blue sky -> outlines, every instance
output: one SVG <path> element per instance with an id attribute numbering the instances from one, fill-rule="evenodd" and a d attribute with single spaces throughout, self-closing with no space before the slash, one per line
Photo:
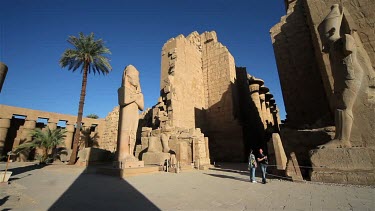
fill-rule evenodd
<path id="1" fill-rule="evenodd" d="M 117 105 L 117 90 L 121 83 L 121 76 L 125 66 L 132 64 L 140 71 L 142 90 L 144 94 L 146 107 L 150 107 L 156 103 L 159 95 L 161 48 L 167 40 L 180 34 L 188 35 L 192 32 L 216 31 L 220 42 L 227 46 L 234 57 L 237 66 L 245 66 L 250 74 L 263 79 L 271 90 L 281 110 L 281 117 L 285 118 L 285 113 L 273 50 L 269 32 L 270 28 L 279 21 L 285 10 L 282 0 L 264 0 L 260 1 L 248 0 L 207 0 L 203 1 L 179 0 L 172 1 L 156 0 L 121 1 L 107 0 L 74 0 L 2 0 L 1 4 L 0 23 L 0 60 L 9 66 L 9 70 L 0 97 L 0 104 L 22 107 L 59 113 L 76 115 L 77 111 L 82 77 L 79 71 L 73 73 L 60 67 L 58 62 L 64 50 L 71 46 L 66 41 L 69 35 L 76 35 L 80 32 L 88 33 L 94 32 L 96 37 L 105 40 L 112 53 L 111 57 L 112 72 L 107 75 L 90 75 L 88 79 L 87 93 L 83 115 L 94 113 L 103 118 Z"/>

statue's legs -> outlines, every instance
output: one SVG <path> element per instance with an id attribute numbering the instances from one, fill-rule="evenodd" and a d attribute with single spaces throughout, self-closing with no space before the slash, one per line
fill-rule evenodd
<path id="1" fill-rule="evenodd" d="M 326 144 L 319 146 L 319 148 L 332 148 L 351 147 L 350 137 L 353 121 L 354 120 L 353 115 L 352 109 L 357 96 L 358 92 L 360 88 L 360 81 L 356 80 L 345 80 L 345 87 L 339 95 L 339 97 L 337 105 L 337 109 L 335 113 L 335 123 L 336 129 L 335 138 Z"/>
<path id="2" fill-rule="evenodd" d="M 129 155 L 134 156 L 134 151 L 136 139 L 136 131 L 130 131 L 130 135 L 129 146 Z"/>

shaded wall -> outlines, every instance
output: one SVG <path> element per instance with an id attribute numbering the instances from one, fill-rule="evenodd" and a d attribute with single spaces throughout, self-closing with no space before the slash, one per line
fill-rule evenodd
<path id="1" fill-rule="evenodd" d="M 300 128 L 309 127 L 309 125 L 315 125 L 319 127 L 325 126 L 333 124 L 333 116 L 330 109 L 330 105 L 325 90 L 317 61 L 315 56 L 315 52 L 309 28 L 306 22 L 304 5 L 301 0 L 293 1 L 289 1 L 289 7 L 286 15 L 282 17 L 280 23 L 276 24 L 270 31 L 275 54 L 276 60 L 287 116 L 288 126 L 296 128 Z"/>

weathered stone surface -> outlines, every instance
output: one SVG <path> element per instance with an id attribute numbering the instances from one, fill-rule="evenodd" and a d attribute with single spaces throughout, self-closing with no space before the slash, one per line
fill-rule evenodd
<path id="1" fill-rule="evenodd" d="M 286 170 L 286 175 L 290 177 L 294 181 L 300 182 L 304 180 L 303 179 L 301 172 L 300 167 L 295 154 L 296 153 L 292 152 L 288 160 Z"/>
<path id="2" fill-rule="evenodd" d="M 363 152 L 357 153 L 362 147 L 373 148 L 375 144 L 375 97 L 375 82 L 374 57 L 375 36 L 373 24 L 375 17 L 367 12 L 375 9 L 375 2 L 352 0 L 347 1 L 331 0 L 324 1 L 316 0 L 299 0 L 295 1 L 286 1 L 288 10 L 286 16 L 282 17 L 281 22 L 272 28 L 271 31 L 288 118 L 285 126 L 290 129 L 283 128 L 281 132 L 285 149 L 290 152 L 296 151 L 297 157 L 306 166 L 313 165 L 312 177 L 319 181 L 359 184 L 369 184 L 374 180 L 373 173 L 375 166 L 365 163 L 368 158 L 368 153 Z M 314 149 L 317 145 L 321 148 L 328 148 L 334 151 L 317 151 L 311 155 L 311 163 L 306 158 L 306 149 Z M 326 135 L 319 127 L 325 126 L 336 125 L 335 130 L 327 131 Z M 318 166 L 329 161 L 330 166 L 325 172 Z M 370 169 L 365 169 L 362 177 L 357 170 L 365 165 Z M 329 138 L 333 132 L 337 133 L 335 139 Z M 290 128 L 304 128 L 308 130 L 294 130 Z M 335 124 L 331 121 L 333 116 L 335 112 Z M 348 149 L 337 149 L 337 147 L 345 147 Z M 311 74 L 308 80 L 303 79 Z"/>
<path id="3" fill-rule="evenodd" d="M 148 140 L 148 147 L 147 152 L 162 152 L 162 148 L 161 139 L 160 137 L 149 137 Z"/>
<path id="4" fill-rule="evenodd" d="M 142 159 L 146 165 L 164 165 L 165 161 L 170 159 L 170 155 L 169 153 L 157 152 L 148 152 L 143 154 Z"/>
<path id="5" fill-rule="evenodd" d="M 310 30 L 305 18 L 305 8 L 302 0 L 298 0 L 290 3 L 286 15 L 282 17 L 280 22 L 271 28 L 271 36 L 278 70 L 284 98 L 285 108 L 287 113 L 288 125 L 295 128 L 303 128 L 309 125 L 316 125 L 316 127 L 324 127 L 333 123 L 329 102 L 329 98 L 325 95 L 325 90 L 318 64 L 315 58 L 315 53 Z"/>
<path id="6" fill-rule="evenodd" d="M 334 128 L 322 128 L 312 129 L 298 130 L 287 128 L 281 128 L 281 133 L 280 133 L 285 152 L 288 155 L 293 152 L 295 153 L 299 164 L 302 166 L 306 166 L 310 167 L 311 165 L 310 158 L 309 154 L 310 150 L 316 149 L 320 145 L 326 143 L 334 137 Z M 302 175 L 308 179 L 310 168 L 301 168 Z"/>
<path id="7" fill-rule="evenodd" d="M 317 170 L 321 169 L 336 170 L 346 170 L 355 171 L 360 170 L 369 171 L 374 170 L 375 164 L 375 148 L 366 148 L 358 147 L 356 148 L 346 148 L 324 149 L 316 149 L 310 151 L 311 159 L 311 163 L 313 168 L 317 167 Z"/>
<path id="8" fill-rule="evenodd" d="M 134 156 L 134 151 L 138 126 L 139 117 L 138 110 L 143 110 L 144 106 L 143 93 L 142 95 L 139 79 L 139 73 L 137 69 L 132 65 L 128 65 L 125 69 L 123 73 L 122 83 L 120 88 L 118 90 L 118 101 L 120 106 L 119 117 L 119 128 L 116 154 L 117 152 L 117 161 L 122 162 L 130 161 L 135 162 L 139 160 Z"/>
<path id="9" fill-rule="evenodd" d="M 273 133 L 272 136 L 272 146 L 274 153 L 274 157 L 276 162 L 276 168 L 279 170 L 285 170 L 286 168 L 287 159 L 280 136 L 278 133 Z"/>
<path id="10" fill-rule="evenodd" d="M 103 134 L 101 138 L 102 145 L 100 146 L 104 149 L 114 152 L 116 151 L 117 145 L 118 131 L 119 111 L 119 106 L 115 106 L 111 112 L 109 112 L 105 119 L 105 124 Z"/>
<path id="11" fill-rule="evenodd" d="M 206 32 L 200 35 L 195 31 L 185 38 L 183 35 L 170 39 L 163 47 L 162 51 L 161 82 L 162 98 L 164 102 L 155 106 L 164 105 L 167 107 L 167 114 L 159 109 L 154 111 L 163 114 L 157 118 L 161 119 L 160 124 L 184 128 L 201 128 L 203 132 L 210 137 L 211 143 L 216 146 L 210 149 L 214 151 L 211 155 L 218 160 L 235 160 L 239 161 L 244 159 L 243 150 L 244 152 L 242 129 L 237 117 L 238 113 L 238 103 L 233 99 L 238 99 L 234 86 L 236 76 L 234 59 L 226 47 L 221 44 L 218 40 L 215 32 Z M 180 138 L 188 138 L 191 136 L 188 132 L 184 132 L 179 135 Z M 235 153 L 223 152 L 223 150 L 238 151 L 242 153 Z M 169 120 L 164 119 L 166 115 Z"/>
<path id="12" fill-rule="evenodd" d="M 83 162 L 87 164 L 90 162 L 107 161 L 109 161 L 110 156 L 110 151 L 105 150 L 101 149 L 88 147 L 89 148 L 86 148 L 79 150 L 77 157 L 78 157 L 78 162 Z"/>
<path id="13" fill-rule="evenodd" d="M 311 161 L 313 169 L 311 173 L 311 180 L 313 181 L 337 183 L 351 184 L 374 185 L 375 183 L 375 148 L 367 148 L 359 147 L 357 148 L 338 148 L 334 149 L 330 148 L 326 149 L 316 149 L 311 151 Z"/>

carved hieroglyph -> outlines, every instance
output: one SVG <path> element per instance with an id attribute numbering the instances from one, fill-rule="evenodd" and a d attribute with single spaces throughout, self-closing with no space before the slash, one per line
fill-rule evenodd
<path id="1" fill-rule="evenodd" d="M 143 93 L 142 95 L 139 79 L 139 72 L 134 66 L 130 65 L 125 68 L 123 73 L 122 86 L 118 90 L 118 99 L 120 107 L 119 118 L 119 127 L 117 147 L 118 161 L 138 161 L 138 159 L 134 157 L 134 150 L 139 117 L 138 110 L 144 110 L 144 104 Z"/>
<path id="2" fill-rule="evenodd" d="M 335 113 L 335 121 L 336 131 L 335 138 L 326 144 L 319 147 L 322 148 L 351 147 L 350 137 L 354 118 L 352 110 L 362 83 L 364 74 L 364 68 L 368 69 L 368 68 L 372 69 L 370 61 L 358 58 L 367 58 L 366 55 L 358 55 L 366 52 L 359 49 L 363 47 L 355 29 L 350 28 L 344 14 L 344 8 L 335 3 L 331 8 L 330 12 L 322 23 L 322 29 L 321 34 L 324 47 L 323 51 L 328 52 L 334 79 L 334 89 L 336 110 Z"/>

